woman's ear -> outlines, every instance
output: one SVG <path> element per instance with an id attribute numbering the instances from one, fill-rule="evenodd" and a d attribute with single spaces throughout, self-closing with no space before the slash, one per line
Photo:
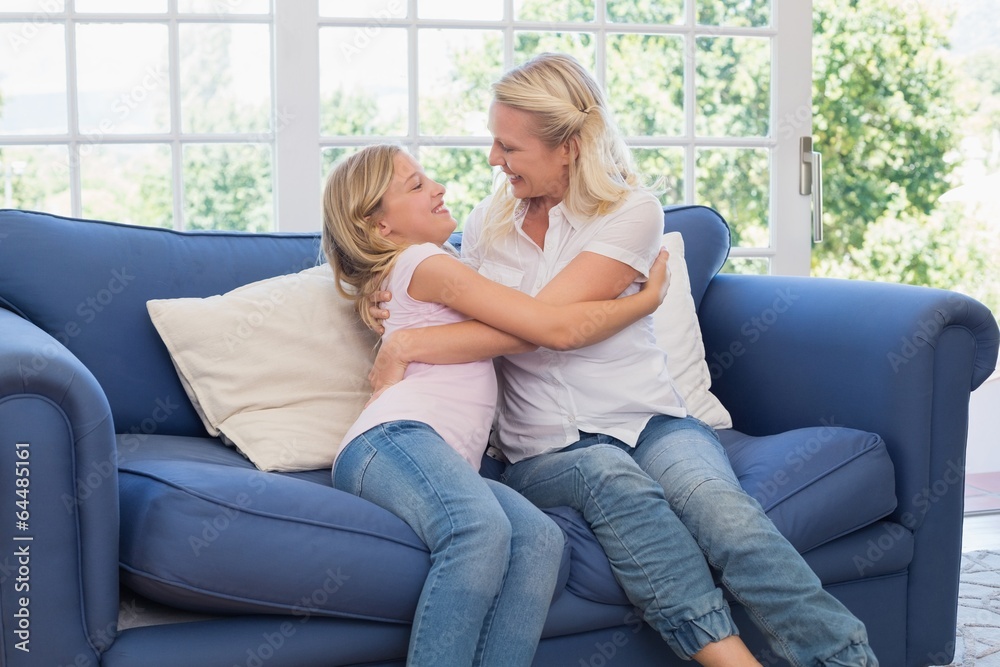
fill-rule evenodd
<path id="1" fill-rule="evenodd" d="M 570 137 L 563 145 L 564 157 L 566 160 L 567 164 L 575 161 L 579 158 L 580 152 L 580 137 L 578 133 Z"/>

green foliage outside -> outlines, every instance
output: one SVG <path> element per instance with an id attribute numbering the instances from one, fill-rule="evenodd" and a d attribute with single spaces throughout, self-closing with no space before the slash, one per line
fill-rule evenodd
<path id="1" fill-rule="evenodd" d="M 964 157 L 960 149 L 963 139 L 982 137 L 995 143 L 1000 132 L 1000 51 L 963 62 L 949 51 L 949 32 L 953 18 L 925 3 L 891 0 L 874 3 L 852 0 L 846 8 L 842 0 L 814 0 L 814 138 L 824 157 L 825 241 L 813 248 L 813 275 L 880 280 L 954 289 L 976 297 L 1000 313 L 1000 277 L 995 268 L 1000 249 L 995 219 L 987 219 L 981 206 L 939 202 L 939 198 L 953 187 Z M 1000 168 L 996 162 L 985 165 L 988 172 Z"/>

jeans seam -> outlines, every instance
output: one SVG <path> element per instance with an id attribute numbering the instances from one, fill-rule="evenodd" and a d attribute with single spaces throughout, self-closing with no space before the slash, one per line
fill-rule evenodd
<path id="1" fill-rule="evenodd" d="M 422 473 L 420 466 L 415 464 L 412 458 L 404 447 L 399 446 L 390 434 L 386 433 L 387 441 L 392 447 L 396 448 L 413 470 L 418 474 L 422 481 L 433 493 L 435 498 L 441 503 L 440 495 L 437 490 Z M 434 590 L 438 584 L 440 577 L 436 577 L 430 583 L 431 588 L 428 591 L 427 600 L 433 599 Z M 450 513 L 446 513 L 447 519 L 451 528 L 450 533 L 454 532 L 454 522 Z M 368 466 L 378 453 L 378 449 L 373 446 L 376 454 L 370 457 L 365 466 L 365 472 Z M 439 556 L 445 559 L 444 563 L 448 563 L 448 555 L 439 551 Z M 436 654 L 429 656 L 411 656 L 415 658 L 421 657 L 426 658 L 437 658 Z M 423 627 L 418 630 L 423 632 Z"/>

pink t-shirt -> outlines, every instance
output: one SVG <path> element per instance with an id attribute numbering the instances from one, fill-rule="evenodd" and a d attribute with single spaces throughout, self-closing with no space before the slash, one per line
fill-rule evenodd
<path id="1" fill-rule="evenodd" d="M 428 424 L 478 471 L 487 443 L 497 401 L 497 385 L 493 362 L 487 360 L 472 363 L 435 365 L 414 362 L 409 364 L 402 381 L 389 387 L 377 399 L 367 406 L 344 437 L 341 447 L 374 426 L 396 420 L 413 420 Z M 441 304 L 416 300 L 407 293 L 413 272 L 421 262 L 431 256 L 448 253 L 431 243 L 409 246 L 399 256 L 383 287 L 392 293 L 392 300 L 386 305 L 392 316 L 385 323 L 385 338 L 399 330 L 460 322 L 470 318 Z"/>

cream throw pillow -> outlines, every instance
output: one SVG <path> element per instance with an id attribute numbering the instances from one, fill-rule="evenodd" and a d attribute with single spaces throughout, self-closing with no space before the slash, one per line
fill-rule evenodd
<path id="1" fill-rule="evenodd" d="M 686 403 L 690 414 L 717 429 L 732 428 L 732 422 L 729 413 L 717 398 L 710 392 L 711 376 L 705 357 L 704 345 L 692 295 L 684 252 L 684 243 L 680 232 L 671 232 L 664 235 L 663 244 L 670 254 L 668 265 L 671 281 L 665 300 L 654 314 L 654 328 L 658 343 L 668 354 L 668 369 Z"/>
<path id="2" fill-rule="evenodd" d="M 350 303 L 337 292 L 331 267 L 325 265 L 243 286 L 225 294 L 203 298 L 185 298 L 148 301 L 147 306 L 151 319 L 165 344 L 186 391 L 209 433 L 236 447 L 262 471 L 296 471 L 331 467 L 342 437 L 360 413 L 370 394 L 367 376 L 373 362 L 376 337 L 361 324 Z"/>

